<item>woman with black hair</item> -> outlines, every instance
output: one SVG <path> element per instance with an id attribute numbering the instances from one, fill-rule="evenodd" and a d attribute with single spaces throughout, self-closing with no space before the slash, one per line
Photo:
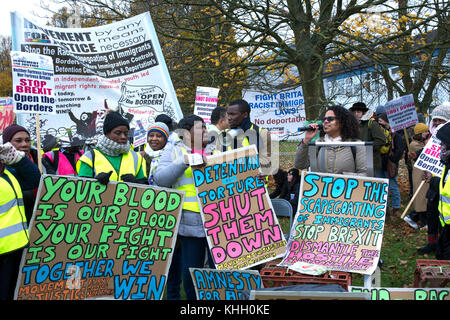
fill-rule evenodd
<path id="1" fill-rule="evenodd" d="M 293 208 L 294 213 L 296 212 L 298 205 L 299 197 L 300 179 L 299 170 L 295 168 L 293 168 L 288 171 L 287 176 L 287 195 L 286 200 L 288 200 L 291 204 Z"/>
<path id="2" fill-rule="evenodd" d="M 331 106 L 327 110 L 323 119 L 323 129 L 320 133 L 320 138 L 316 141 L 329 142 L 336 142 L 336 146 L 329 146 L 320 148 L 318 152 L 318 171 L 337 174 L 349 174 L 367 176 L 365 146 L 360 146 L 352 147 L 339 145 L 339 142 L 361 141 L 359 138 L 359 125 L 354 115 L 342 106 Z M 319 130 L 319 126 L 316 122 L 308 125 L 315 130 L 306 130 L 304 138 L 297 148 L 294 161 L 295 168 L 300 169 L 305 169 L 309 167 L 308 144 L 315 136 Z"/>
<path id="3" fill-rule="evenodd" d="M 288 195 L 287 190 L 288 192 L 287 185 L 287 172 L 282 169 L 278 169 L 278 170 L 273 176 L 273 177 L 275 184 L 275 189 L 272 193 L 268 194 L 271 199 L 276 198 L 282 198 L 284 199 Z"/>

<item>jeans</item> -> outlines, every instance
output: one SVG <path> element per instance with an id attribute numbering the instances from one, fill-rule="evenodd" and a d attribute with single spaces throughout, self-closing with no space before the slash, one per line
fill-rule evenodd
<path id="1" fill-rule="evenodd" d="M 196 295 L 189 268 L 204 268 L 205 258 L 206 251 L 208 255 L 209 268 L 216 269 L 212 259 L 206 238 L 186 237 L 178 235 L 179 249 L 181 250 L 175 250 L 174 255 L 172 258 L 172 264 L 175 264 L 173 270 L 171 265 L 169 272 L 167 294 L 168 292 L 168 299 L 180 299 L 179 291 L 180 285 L 179 287 L 181 276 L 183 280 L 183 285 L 187 300 L 196 300 Z"/>
<path id="2" fill-rule="evenodd" d="M 401 197 L 398 184 L 397 181 L 398 175 L 397 175 L 393 178 L 388 178 L 388 174 L 387 171 L 380 170 L 376 173 L 376 177 L 389 179 L 389 182 L 388 191 L 390 195 L 388 201 L 388 207 L 391 207 L 395 209 L 399 209 L 401 206 Z"/>

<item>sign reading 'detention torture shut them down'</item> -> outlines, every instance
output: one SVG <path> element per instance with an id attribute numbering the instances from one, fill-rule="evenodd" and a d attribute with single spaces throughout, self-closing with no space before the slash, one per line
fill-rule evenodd
<path id="1" fill-rule="evenodd" d="M 221 270 L 209 269 L 189 268 L 196 292 L 197 300 L 242 300 L 243 292 L 247 290 L 251 290 L 263 288 L 262 278 L 257 270 Z"/>
<path id="2" fill-rule="evenodd" d="M 48 133 L 60 138 L 69 135 L 69 131 L 83 140 L 96 140 L 101 132 L 101 128 L 96 130 L 96 122 L 100 120 L 107 100 L 107 107 L 122 114 L 130 123 L 130 127 L 136 127 L 136 120 L 140 120 L 145 128 L 154 121 L 155 116 L 163 113 L 178 121 L 183 117 L 149 12 L 109 24 L 86 28 L 63 28 L 53 27 L 38 23 L 31 17 L 27 17 L 17 12 L 11 12 L 13 50 L 44 55 L 53 58 L 55 89 L 55 115 L 46 115 L 41 117 L 41 137 Z M 35 123 L 29 116 L 19 115 L 18 123 L 29 128 Z"/>
<path id="3" fill-rule="evenodd" d="M 330 270 L 334 270 L 364 274 L 372 274 L 377 266 L 380 254 L 387 203 L 388 183 L 387 179 L 308 172 L 302 172 L 301 179 L 301 187 L 299 193 L 299 203 L 286 252 L 281 265 L 289 266 L 299 261 L 324 266 Z"/>
<path id="4" fill-rule="evenodd" d="M 23 253 L 14 299 L 23 300 L 78 300 L 102 298 L 117 299 L 161 299 L 164 289 L 175 243 L 184 195 L 177 190 L 119 182 L 110 182 L 107 187 L 92 179 L 42 175 L 30 229 L 30 245 Z"/>
<path id="5" fill-rule="evenodd" d="M 216 155 L 208 156 L 206 165 L 193 167 L 193 177 L 199 199 L 200 208 L 210 250 L 217 269 L 244 269 L 281 257 L 285 250 L 286 242 L 274 211 L 264 183 L 256 177 L 261 170 L 255 145 L 250 146 L 229 151 Z"/>

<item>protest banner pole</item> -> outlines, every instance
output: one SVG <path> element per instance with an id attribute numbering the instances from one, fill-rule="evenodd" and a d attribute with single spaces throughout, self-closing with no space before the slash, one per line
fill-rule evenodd
<path id="1" fill-rule="evenodd" d="M 36 114 L 36 135 L 37 151 L 38 167 L 40 172 L 42 173 L 42 166 L 41 151 L 40 132 L 40 127 L 39 114 Z"/>
<path id="2" fill-rule="evenodd" d="M 418 188 L 411 199 L 401 216 L 400 218 L 403 219 L 409 209 L 416 197 L 419 192 L 423 186 L 425 182 L 425 180 L 422 180 L 422 181 Z"/>

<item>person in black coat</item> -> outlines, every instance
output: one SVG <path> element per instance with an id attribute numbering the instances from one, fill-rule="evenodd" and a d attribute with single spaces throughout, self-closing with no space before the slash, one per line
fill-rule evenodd
<path id="1" fill-rule="evenodd" d="M 290 202 L 293 208 L 294 215 L 298 207 L 299 195 L 300 179 L 299 170 L 295 168 L 293 168 L 288 171 L 287 176 L 287 194 L 285 198 L 287 200 Z"/>
<path id="2" fill-rule="evenodd" d="M 270 199 L 278 198 L 282 198 L 285 199 L 287 195 L 287 182 L 288 184 L 287 177 L 287 172 L 282 169 L 279 169 L 273 176 L 275 183 L 275 190 L 271 193 L 269 195 Z"/>

